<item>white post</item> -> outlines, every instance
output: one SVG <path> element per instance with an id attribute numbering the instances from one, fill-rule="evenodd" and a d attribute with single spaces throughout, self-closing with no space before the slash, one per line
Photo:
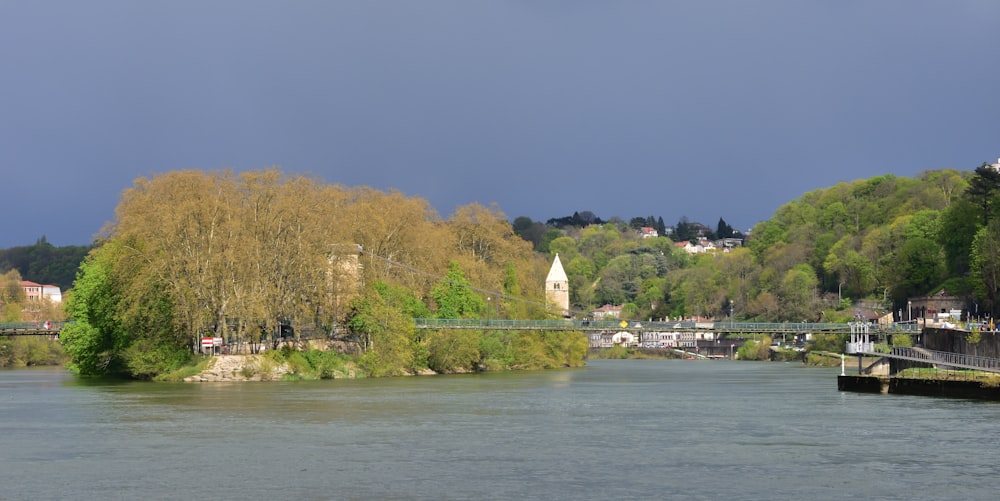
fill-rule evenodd
<path id="1" fill-rule="evenodd" d="M 844 354 L 842 354 L 841 357 L 841 376 L 845 376 L 845 358 L 846 358 Z"/>

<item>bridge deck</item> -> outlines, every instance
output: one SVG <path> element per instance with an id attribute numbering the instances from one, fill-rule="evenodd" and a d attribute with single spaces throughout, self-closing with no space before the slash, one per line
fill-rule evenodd
<path id="1" fill-rule="evenodd" d="M 671 322 L 647 322 L 597 321 L 562 319 L 544 320 L 470 319 L 440 319 L 419 318 L 414 319 L 417 329 L 486 329 L 509 330 L 560 330 L 583 331 L 620 331 L 645 332 L 698 331 L 724 333 L 850 333 L 858 327 L 849 323 L 806 323 L 718 322 L 695 322 L 691 321 Z M 901 325 L 896 324 L 880 329 L 877 325 L 869 325 L 873 332 L 916 332 L 920 329 L 915 325 Z"/>
<path id="2" fill-rule="evenodd" d="M 57 335 L 68 322 L 0 322 L 0 336 L 47 335 L 51 336 Z"/>

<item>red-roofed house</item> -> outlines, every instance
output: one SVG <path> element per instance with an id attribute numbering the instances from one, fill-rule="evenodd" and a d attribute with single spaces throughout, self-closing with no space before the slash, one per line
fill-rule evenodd
<path id="1" fill-rule="evenodd" d="M 615 319 L 620 318 L 620 314 L 623 306 L 613 306 L 609 304 L 606 304 L 597 309 L 593 310 L 592 313 L 593 318 L 597 321 L 609 319 Z"/>
<path id="2" fill-rule="evenodd" d="M 61 291 L 59 287 L 52 285 L 43 285 L 31 281 L 21 280 L 21 286 L 25 294 L 26 299 L 31 300 L 38 300 L 45 298 L 57 303 L 61 303 Z"/>

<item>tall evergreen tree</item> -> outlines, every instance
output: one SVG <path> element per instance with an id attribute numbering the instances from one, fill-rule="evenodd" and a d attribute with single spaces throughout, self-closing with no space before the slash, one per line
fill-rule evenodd
<path id="1" fill-rule="evenodd" d="M 975 174 L 970 180 L 966 193 L 981 210 L 982 224 L 986 226 L 994 215 L 993 212 L 998 209 L 998 203 L 997 199 L 1000 192 L 1000 170 L 993 168 L 988 162 L 975 169 Z"/>

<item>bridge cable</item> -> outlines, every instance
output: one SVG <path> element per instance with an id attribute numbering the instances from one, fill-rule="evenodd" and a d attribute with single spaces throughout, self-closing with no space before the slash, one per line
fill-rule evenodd
<path id="1" fill-rule="evenodd" d="M 359 249 L 360 253 L 383 261 L 391 265 L 399 267 L 418 274 L 441 280 L 445 280 L 454 285 L 461 285 L 447 279 L 447 277 L 424 271 L 403 263 L 398 262 L 376 254 L 366 252 L 364 249 Z M 528 299 L 513 296 L 500 292 L 477 287 L 471 284 L 467 284 L 470 289 L 477 292 L 491 296 L 520 302 L 541 307 L 547 311 L 552 309 L 550 305 Z M 570 309 L 569 312 L 575 315 L 579 314 L 584 316 L 588 313 Z"/>

